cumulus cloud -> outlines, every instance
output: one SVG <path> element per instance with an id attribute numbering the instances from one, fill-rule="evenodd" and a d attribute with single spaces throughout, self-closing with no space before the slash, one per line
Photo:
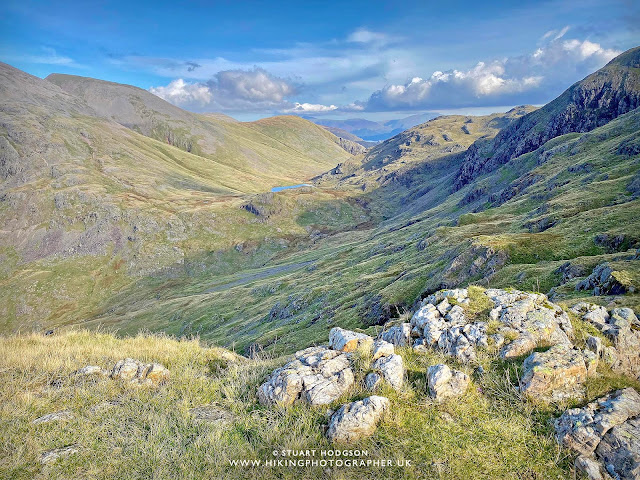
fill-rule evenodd
<path id="1" fill-rule="evenodd" d="M 561 30 L 547 32 L 544 37 L 551 40 L 531 54 L 486 62 L 480 62 L 468 71 L 455 69 L 444 72 L 438 71 L 432 73 L 428 78 L 414 77 L 403 84 L 391 84 L 373 93 L 367 101 L 360 104 L 365 110 L 378 111 L 400 109 L 423 109 L 499 105 L 522 103 L 523 93 L 527 93 L 530 104 L 548 100 L 549 91 L 557 93 L 558 88 L 564 88 L 574 81 L 577 75 L 585 75 L 602 66 L 621 52 L 604 48 L 599 44 L 584 40 L 562 40 L 569 29 L 566 27 Z"/>
<path id="2" fill-rule="evenodd" d="M 166 86 L 150 87 L 150 92 L 178 106 L 189 109 L 203 111 L 257 111 L 290 108 L 291 104 L 286 99 L 296 93 L 296 87 L 291 82 L 273 75 L 261 68 L 254 68 L 250 70 L 227 70 L 216 73 L 213 78 L 206 82 L 188 83 L 181 79 L 174 80 Z"/>
<path id="3" fill-rule="evenodd" d="M 199 106 L 203 107 L 211 103 L 213 96 L 210 90 L 206 85 L 194 83 L 188 83 L 181 79 L 176 79 L 166 86 L 152 87 L 148 90 L 155 95 L 160 97 L 177 106 Z"/>
<path id="4" fill-rule="evenodd" d="M 321 113 L 333 111 L 339 108 L 335 105 L 328 105 L 305 103 L 301 103 L 295 102 L 294 106 L 289 109 L 283 111 L 286 113 Z"/>

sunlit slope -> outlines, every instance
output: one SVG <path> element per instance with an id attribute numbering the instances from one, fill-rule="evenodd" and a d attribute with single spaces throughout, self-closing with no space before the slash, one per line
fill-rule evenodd
<path id="1" fill-rule="evenodd" d="M 183 110 L 140 88 L 84 77 L 56 74 L 47 77 L 48 81 L 83 100 L 96 111 L 99 116 L 110 119 L 142 134 L 230 167 L 246 175 L 256 176 L 258 186 L 262 188 L 276 186 L 283 182 L 301 182 L 330 168 L 352 156 L 338 145 L 338 138 L 311 122 L 295 117 L 278 117 L 264 121 L 252 122 L 230 122 L 228 118 L 217 115 L 201 115 Z M 254 187 L 250 191 L 259 191 Z"/>

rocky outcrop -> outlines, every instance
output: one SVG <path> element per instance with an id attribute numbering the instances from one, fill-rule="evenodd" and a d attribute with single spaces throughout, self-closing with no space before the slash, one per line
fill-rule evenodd
<path id="1" fill-rule="evenodd" d="M 470 377 L 461 371 L 451 370 L 447 365 L 441 364 L 429 366 L 427 373 L 428 385 L 428 389 L 430 396 L 439 401 L 464 394 L 468 387 L 470 382 Z"/>
<path id="2" fill-rule="evenodd" d="M 640 417 L 635 417 L 622 424 L 616 426 L 606 433 L 596 450 L 596 457 L 601 460 L 608 474 L 621 480 L 640 479 Z"/>
<path id="3" fill-rule="evenodd" d="M 373 342 L 373 338 L 365 334 L 355 332 L 337 327 L 331 329 L 329 336 L 329 347 L 335 350 L 346 352 L 351 352 L 360 348 L 371 349 Z"/>
<path id="4" fill-rule="evenodd" d="M 589 376 L 595 376 L 598 358 L 590 351 L 583 352 L 576 348 L 566 344 L 560 344 L 552 347 L 544 352 L 535 352 L 524 361 L 523 368 L 524 372 L 521 381 L 521 392 L 532 400 L 547 402 L 561 402 L 566 400 L 584 398 L 584 384 Z"/>
<path id="5" fill-rule="evenodd" d="M 521 155 L 536 150 L 551 139 L 572 132 L 588 132 L 640 106 L 640 92 L 638 78 L 638 66 L 640 62 L 640 47 L 636 47 L 620 55 L 603 68 L 570 87 L 562 95 L 540 109 L 526 115 L 504 128 L 491 140 L 477 140 L 465 153 L 454 184 L 456 190 L 468 184 L 481 175 L 491 171 Z"/>
<path id="6" fill-rule="evenodd" d="M 158 363 L 153 363 L 147 364 L 131 358 L 127 358 L 117 362 L 110 373 L 111 379 L 118 379 L 132 383 L 142 385 L 156 386 L 166 382 L 169 378 L 169 371 L 162 365 Z"/>
<path id="7" fill-rule="evenodd" d="M 327 432 L 327 436 L 332 442 L 339 443 L 351 443 L 373 434 L 380 419 L 389 406 L 389 399 L 379 396 L 371 396 L 362 400 L 346 404 L 341 407 L 332 415 Z"/>
<path id="8" fill-rule="evenodd" d="M 640 321 L 631 308 L 615 308 L 610 311 L 600 306 L 582 302 L 571 308 L 574 313 L 597 328 L 614 345 L 609 347 L 604 346 L 601 339 L 594 337 L 587 339 L 587 346 L 596 353 L 615 371 L 636 378 L 640 377 Z"/>
<path id="9" fill-rule="evenodd" d="M 494 289 L 488 289 L 484 293 L 494 306 L 490 313 L 490 319 L 497 323 L 496 332 L 489 334 L 489 324 L 483 321 L 473 322 L 467 318 L 464 308 L 469 302 L 467 289 L 442 290 L 424 299 L 420 308 L 411 319 L 411 335 L 417 338 L 413 345 L 437 348 L 463 362 L 470 362 L 476 360 L 476 348 L 488 348 L 490 339 L 493 345 L 502 346 L 501 357 L 508 359 L 525 355 L 539 345 L 569 344 L 573 332 L 569 317 L 560 307 L 549 302 L 546 295 Z M 457 304 L 452 306 L 450 299 Z"/>
<path id="10" fill-rule="evenodd" d="M 593 296 L 608 295 L 621 295 L 626 293 L 635 291 L 633 286 L 623 283 L 620 278 L 620 274 L 614 270 L 609 264 L 604 263 L 595 267 L 591 274 L 583 280 L 577 283 L 575 288 L 577 291 L 584 290 L 593 290 Z"/>
<path id="11" fill-rule="evenodd" d="M 556 436 L 560 444 L 580 454 L 575 465 L 584 472 L 591 472 L 589 478 L 601 478 L 604 473 L 620 479 L 640 479 L 640 395 L 632 388 L 627 388 L 613 393 L 588 404 L 583 408 L 568 409 L 555 423 Z M 595 461 L 600 468 L 596 469 Z"/>
<path id="12" fill-rule="evenodd" d="M 327 405 L 341 396 L 354 382 L 354 377 L 349 358 L 345 353 L 325 347 L 312 347 L 296 352 L 295 359 L 273 372 L 266 382 L 258 388 L 258 400 L 265 405 L 274 405 L 287 406 L 298 400 L 314 405 Z"/>

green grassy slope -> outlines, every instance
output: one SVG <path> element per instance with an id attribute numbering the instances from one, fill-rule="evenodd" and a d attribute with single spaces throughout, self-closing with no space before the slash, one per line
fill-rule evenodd
<path id="1" fill-rule="evenodd" d="M 402 214 L 371 228 L 336 234 L 296 248 L 283 250 L 267 267 L 215 277 L 207 275 L 143 282 L 136 287 L 137 293 L 128 292 L 106 303 L 102 312 L 88 325 L 107 324 L 132 334 L 140 325 L 174 334 L 195 333 L 218 344 L 235 345 L 241 352 L 255 342 L 261 347 L 287 352 L 324 338 L 331 326 L 366 327 L 402 313 L 426 290 L 478 282 L 495 287 L 513 287 L 546 292 L 554 286 L 568 303 L 587 298 L 591 301 L 638 307 L 640 299 L 637 293 L 616 297 L 589 297 L 590 292 L 575 292 L 572 287 L 600 262 L 613 261 L 637 283 L 640 278 L 640 262 L 634 250 L 625 251 L 638 243 L 640 201 L 627 189 L 640 170 L 639 155 L 626 155 L 624 147 L 636 139 L 640 130 L 640 111 L 634 111 L 592 132 L 561 137 L 528 154 L 518 158 L 470 186 L 442 199 L 434 195 L 432 206 L 415 214 Z M 565 284 L 557 269 L 566 261 L 585 266 L 583 276 Z M 439 178 L 428 170 L 413 178 L 420 190 L 428 180 L 434 189 L 451 178 L 446 168 Z M 625 240 L 614 250 L 597 242 L 597 235 L 623 236 Z M 414 200 L 422 205 L 428 193 Z M 157 292 L 154 298 L 142 292 Z M 512 198 L 505 199 L 511 191 L 516 191 Z M 279 270 L 276 265 L 293 265 Z M 470 195 L 476 188 L 483 193 Z"/>

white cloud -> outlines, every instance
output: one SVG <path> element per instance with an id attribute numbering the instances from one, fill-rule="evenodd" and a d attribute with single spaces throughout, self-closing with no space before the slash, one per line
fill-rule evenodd
<path id="1" fill-rule="evenodd" d="M 445 72 L 435 71 L 427 78 L 415 77 L 403 84 L 390 84 L 372 94 L 368 101 L 364 103 L 366 110 L 375 111 L 380 110 L 448 108 L 516 103 L 522 103 L 523 93 L 527 93 L 530 99 L 528 103 L 535 103 L 538 97 L 543 98 L 546 92 L 557 90 L 560 86 L 564 89 L 579 77 L 600 68 L 621 52 L 604 48 L 599 44 L 588 40 L 562 39 L 570 27 L 566 27 L 561 30 L 547 32 L 544 38 L 554 38 L 531 54 L 486 62 L 480 62 L 473 68 L 466 70 L 453 69 Z"/>
<path id="2" fill-rule="evenodd" d="M 150 92 L 180 107 L 196 110 L 221 111 L 254 111 L 290 108 L 290 103 L 285 99 L 296 93 L 296 87 L 287 80 L 274 76 L 262 68 L 254 68 L 250 70 L 227 70 L 217 72 L 212 79 L 207 82 L 189 83 L 180 78 L 172 81 L 166 86 L 150 87 Z"/>
<path id="3" fill-rule="evenodd" d="M 294 107 L 283 111 L 286 113 L 317 113 L 328 112 L 333 111 L 339 108 L 335 105 L 325 105 L 319 104 L 301 103 L 295 102 Z"/>
<path id="4" fill-rule="evenodd" d="M 182 79 L 176 79 L 166 86 L 152 87 L 148 90 L 154 94 L 173 104 L 186 107 L 193 106 L 205 106 L 211 103 L 213 99 L 213 95 L 208 86 L 201 84 L 187 83 Z"/>

